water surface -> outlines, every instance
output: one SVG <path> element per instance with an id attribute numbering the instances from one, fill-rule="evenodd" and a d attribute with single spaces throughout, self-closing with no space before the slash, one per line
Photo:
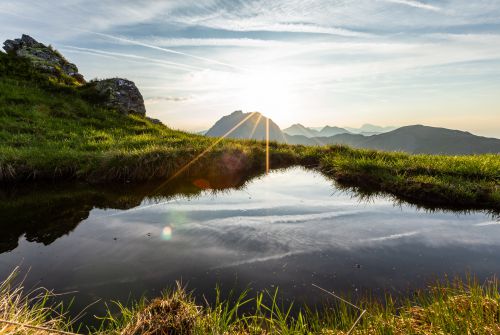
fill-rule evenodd
<path id="1" fill-rule="evenodd" d="M 77 190 L 55 201 L 44 203 L 48 195 L 41 195 L 37 202 L 44 205 L 31 213 L 19 195 L 10 195 L 4 201 L 16 204 L 4 210 L 0 227 L 0 276 L 5 277 L 17 264 L 29 272 L 26 281 L 28 287 L 42 286 L 61 292 L 69 292 L 76 297 L 75 312 L 100 298 L 104 301 L 133 299 L 143 295 L 154 296 L 179 280 L 195 291 L 196 296 L 212 299 L 217 283 L 226 291 L 251 287 L 258 290 L 279 287 L 284 298 L 312 304 L 324 302 L 326 298 L 313 284 L 344 294 L 359 294 L 368 292 L 381 295 L 385 292 L 405 295 L 437 278 L 472 273 L 482 279 L 498 274 L 500 267 L 500 221 L 485 213 L 475 212 L 465 214 L 439 211 L 429 212 L 407 205 L 395 205 L 391 199 L 376 196 L 368 201 L 359 199 L 351 192 L 338 190 L 332 182 L 316 172 L 296 168 L 274 172 L 247 182 L 230 183 L 239 188 L 215 192 L 210 189 L 212 182 L 202 179 L 181 181 L 168 195 L 149 197 L 139 192 L 107 194 Z M 89 309 L 89 315 L 102 313 L 104 304 L 98 303 Z"/>

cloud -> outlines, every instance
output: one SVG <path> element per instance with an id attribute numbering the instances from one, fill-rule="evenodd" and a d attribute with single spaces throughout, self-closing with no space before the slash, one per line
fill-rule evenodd
<path id="1" fill-rule="evenodd" d="M 221 62 L 217 60 L 209 58 L 199 56 L 179 51 L 165 48 L 150 44 L 138 41 L 123 37 L 115 36 L 108 34 L 90 31 L 85 31 L 85 32 L 93 34 L 104 37 L 121 42 L 132 45 L 142 46 L 143 47 L 160 51 L 173 54 L 180 55 L 199 60 L 210 63 L 227 67 L 238 70 L 246 70 L 242 68 L 229 63 Z"/>
<path id="2" fill-rule="evenodd" d="M 162 97 L 149 97 L 144 100 L 145 104 L 148 105 L 152 105 L 157 104 L 161 102 L 182 102 L 187 101 L 193 99 L 192 95 L 188 97 L 174 96 L 164 96 Z"/>
<path id="3" fill-rule="evenodd" d="M 432 5 L 420 1 L 412 0 L 384 0 L 391 3 L 392 3 L 404 5 L 416 8 L 428 10 L 437 12 L 442 11 L 442 8 Z"/>
<path id="4" fill-rule="evenodd" d="M 414 122 L 429 110 L 437 110 L 437 98 L 442 97 L 441 116 L 458 107 L 481 110 L 482 123 L 494 124 L 498 120 L 498 101 L 490 92 L 498 91 L 500 84 L 496 75 L 500 72 L 500 34 L 498 20 L 500 9 L 498 2 L 487 0 L 470 1 L 466 0 L 443 1 L 419 0 L 188 0 L 183 1 L 73 0 L 56 4 L 31 0 L 5 0 L 0 2 L 0 20 L 5 28 L 0 33 L 0 40 L 19 37 L 21 33 L 29 33 L 42 42 L 62 48 L 89 78 L 114 75 L 127 76 L 139 84 L 151 107 L 148 111 L 164 118 L 173 126 L 189 127 L 197 121 L 196 127 L 205 128 L 218 116 L 237 108 L 245 108 L 243 98 L 250 85 L 257 86 L 258 80 L 248 80 L 258 76 L 261 82 L 281 81 L 290 94 L 286 100 L 295 102 L 282 114 L 282 124 L 299 122 L 315 118 L 314 122 L 333 121 L 345 123 L 375 121 L 379 118 L 390 122 L 412 116 Z M 452 96 L 471 103 L 459 106 Z M 385 103 L 399 99 L 402 105 L 394 106 Z M 398 109 L 406 112 L 390 113 L 388 108 Z M 490 98 L 478 99 L 478 91 Z M 422 101 L 422 96 L 429 97 L 427 104 Z"/>
<path id="5" fill-rule="evenodd" d="M 335 27 L 326 26 L 314 24 L 292 23 L 259 22 L 251 19 L 227 19 L 223 20 L 216 20 L 202 24 L 207 27 L 242 32 L 275 32 L 298 33 L 323 34 L 350 37 L 371 37 L 373 34 Z"/>
<path id="6" fill-rule="evenodd" d="M 169 38 L 155 37 L 147 40 L 140 40 L 146 43 L 162 47 L 256 47 L 254 48 L 262 47 L 266 48 L 273 47 L 288 47 L 297 45 L 291 42 L 276 40 L 269 40 L 249 38 Z"/>
<path id="7" fill-rule="evenodd" d="M 84 48 L 73 46 L 67 45 L 63 45 L 63 48 L 66 48 L 66 51 L 75 52 L 82 52 L 88 54 L 100 56 L 109 56 L 117 58 L 128 58 L 143 62 L 144 60 L 153 64 L 171 67 L 176 69 L 180 69 L 189 71 L 196 70 L 204 70 L 204 68 L 186 64 L 169 61 L 131 54 L 115 52 L 108 51 L 95 49 L 91 48 Z"/>

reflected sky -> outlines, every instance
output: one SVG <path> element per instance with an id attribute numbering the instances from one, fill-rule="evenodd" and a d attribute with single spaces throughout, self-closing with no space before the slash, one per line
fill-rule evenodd
<path id="1" fill-rule="evenodd" d="M 169 199 L 144 200 L 140 206 L 129 210 L 93 209 L 88 217 L 72 231 L 48 245 L 29 242 L 22 237 L 17 248 L 0 255 L 0 275 L 5 276 L 17 265 L 29 270 L 27 286 L 44 286 L 60 292 L 78 291 L 76 307 L 82 307 L 98 299 L 104 300 L 137 298 L 144 294 L 151 296 L 181 280 L 199 296 L 213 297 L 215 284 L 221 284 L 224 290 L 247 288 L 264 289 L 279 286 L 285 298 L 311 303 L 323 302 L 325 297 L 312 287 L 313 283 L 338 292 L 390 292 L 403 294 L 444 275 L 463 275 L 470 271 L 482 279 L 495 274 L 500 270 L 499 252 L 500 222 L 484 213 L 459 214 L 451 212 L 428 212 L 408 206 L 396 206 L 389 199 L 375 198 L 363 202 L 348 192 L 338 190 L 320 174 L 298 168 L 277 171 L 248 183 L 245 188 L 215 194 L 208 189 L 196 197 L 177 196 Z M 91 308 L 89 314 L 99 314 L 103 307 L 99 303 Z"/>

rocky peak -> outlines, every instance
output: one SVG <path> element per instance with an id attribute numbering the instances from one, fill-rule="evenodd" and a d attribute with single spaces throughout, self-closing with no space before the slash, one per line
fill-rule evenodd
<path id="1" fill-rule="evenodd" d="M 20 39 L 10 40 L 5 40 L 3 49 L 8 53 L 14 53 L 18 50 L 25 48 L 42 46 L 44 45 L 40 43 L 35 40 L 35 39 L 28 35 L 23 34 L 21 38 Z"/>
<path id="2" fill-rule="evenodd" d="M 12 40 L 5 40 L 3 48 L 8 54 L 11 54 L 29 59 L 34 66 L 43 71 L 55 76 L 59 76 L 63 74 L 72 78 L 81 83 L 86 83 L 82 75 L 78 73 L 78 69 L 75 64 L 71 63 L 64 58 L 60 53 L 49 46 L 48 47 L 42 43 L 40 43 L 30 36 L 23 34 L 21 38 Z"/>
<path id="3" fill-rule="evenodd" d="M 97 81 L 95 83 L 95 88 L 99 94 L 104 98 L 106 106 L 115 109 L 124 114 L 133 113 L 145 116 L 146 112 L 143 98 L 135 83 L 129 80 L 120 78 L 114 78 Z"/>

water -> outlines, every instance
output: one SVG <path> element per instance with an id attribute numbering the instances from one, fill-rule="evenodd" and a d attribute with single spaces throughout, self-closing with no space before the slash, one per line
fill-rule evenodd
<path id="1" fill-rule="evenodd" d="M 145 188 L 88 190 L 84 188 L 56 189 L 15 190 L 4 196 L 0 228 L 0 276 L 5 277 L 17 265 L 28 272 L 25 287 L 42 286 L 77 298 L 73 308 L 75 314 L 92 302 L 101 299 L 100 303 L 91 306 L 86 315 L 103 314 L 103 301 L 136 299 L 143 295 L 156 297 L 163 288 L 172 287 L 178 279 L 195 291 L 195 296 L 213 299 L 217 284 L 226 292 L 250 287 L 257 290 L 279 288 L 284 299 L 317 305 L 327 299 L 313 284 L 344 294 L 359 295 L 369 293 L 380 296 L 387 291 L 401 296 L 444 276 L 473 274 L 482 279 L 498 274 L 500 269 L 500 221 L 485 213 L 427 212 L 408 205 L 395 205 L 391 199 L 380 197 L 362 201 L 352 193 L 336 189 L 332 182 L 316 172 L 296 168 L 277 172 L 249 181 L 239 179 L 224 183 L 199 178 L 181 181 L 157 193 Z M 210 186 L 220 189 L 230 186 L 238 187 L 217 192 L 205 188 Z"/>

